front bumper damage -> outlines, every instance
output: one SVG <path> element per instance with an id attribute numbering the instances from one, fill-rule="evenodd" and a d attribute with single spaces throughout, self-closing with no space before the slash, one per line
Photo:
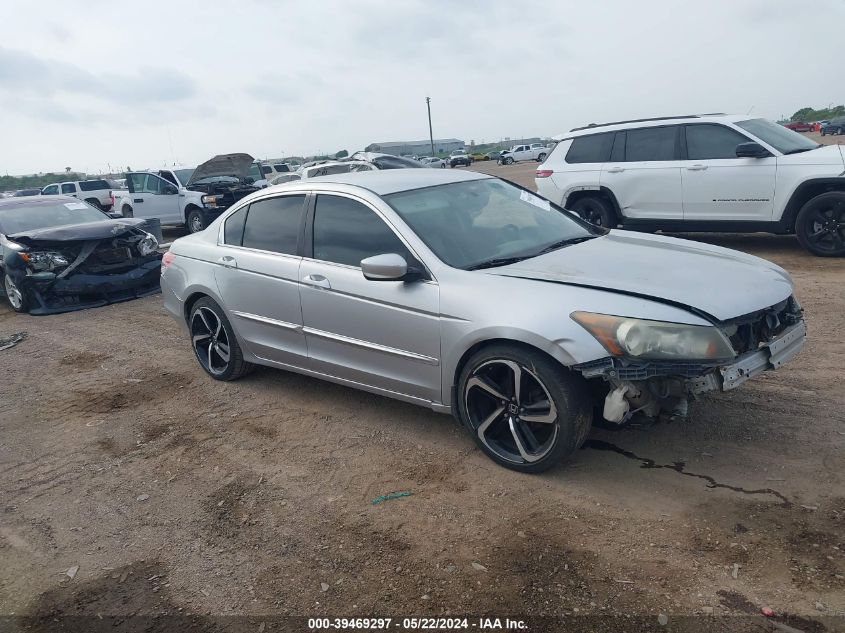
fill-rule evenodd
<path id="1" fill-rule="evenodd" d="M 765 371 L 777 369 L 794 358 L 803 348 L 806 337 L 806 327 L 803 319 L 787 327 L 776 336 L 756 349 L 740 355 L 728 363 L 645 361 L 609 357 L 574 366 L 586 378 L 600 378 L 608 383 L 609 389 L 605 402 L 605 420 L 621 424 L 628 421 L 634 413 L 640 413 L 653 418 L 664 412 L 674 417 L 686 417 L 688 399 L 707 392 L 732 390 Z"/>

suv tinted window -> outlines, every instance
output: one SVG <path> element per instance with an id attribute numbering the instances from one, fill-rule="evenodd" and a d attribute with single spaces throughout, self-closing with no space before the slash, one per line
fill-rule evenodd
<path id="1" fill-rule="evenodd" d="M 400 254 L 410 261 L 410 257 L 403 243 L 381 218 L 365 205 L 348 198 L 329 195 L 318 195 L 315 212 L 313 235 L 313 247 L 315 259 L 359 267 L 362 259 L 390 252 Z"/>
<path id="2" fill-rule="evenodd" d="M 626 130 L 626 161 L 662 161 L 675 160 L 675 154 L 677 126 L 657 127 Z"/>
<path id="3" fill-rule="evenodd" d="M 246 205 L 231 215 L 225 220 L 224 227 L 224 243 L 237 246 L 242 245 L 244 228 L 248 207 Z"/>
<path id="4" fill-rule="evenodd" d="M 78 183 L 79 187 L 82 191 L 89 191 L 105 189 L 109 189 L 111 188 L 108 182 L 104 180 L 87 180 L 85 181 L 81 181 Z"/>
<path id="5" fill-rule="evenodd" d="M 72 183 L 61 184 L 61 192 L 64 194 L 72 194 L 76 193 L 76 189 L 74 184 Z"/>
<path id="6" fill-rule="evenodd" d="M 597 163 L 609 161 L 611 149 L 613 143 L 614 133 L 605 133 L 574 138 L 565 158 L 567 163 Z"/>
<path id="7" fill-rule="evenodd" d="M 285 254 L 296 255 L 301 222 L 304 211 L 305 195 L 292 195 L 261 200 L 250 204 L 243 231 L 243 238 L 242 245 L 246 247 Z"/>
<path id="8" fill-rule="evenodd" d="M 736 158 L 736 146 L 742 143 L 749 142 L 748 138 L 737 132 L 725 126 L 712 124 L 697 124 L 685 126 L 688 159 L 693 160 L 720 159 L 729 159 Z"/>

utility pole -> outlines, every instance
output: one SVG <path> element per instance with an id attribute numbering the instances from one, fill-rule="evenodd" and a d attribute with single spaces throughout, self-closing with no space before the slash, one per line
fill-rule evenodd
<path id="1" fill-rule="evenodd" d="M 435 154 L 433 139 L 433 135 L 431 119 L 430 102 L 430 97 L 426 97 L 426 101 L 428 114 L 428 119 L 430 135 L 431 155 L 434 156 Z"/>

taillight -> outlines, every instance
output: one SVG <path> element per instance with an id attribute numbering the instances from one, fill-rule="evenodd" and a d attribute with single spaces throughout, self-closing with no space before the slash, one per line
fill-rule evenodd
<path id="1" fill-rule="evenodd" d="M 165 271 L 172 263 L 175 259 L 176 255 L 168 250 L 168 251 L 163 254 L 161 262 L 161 273 L 163 274 Z"/>
<path id="2" fill-rule="evenodd" d="M 552 176 L 553 172 L 553 170 L 536 170 L 536 178 L 546 178 Z"/>

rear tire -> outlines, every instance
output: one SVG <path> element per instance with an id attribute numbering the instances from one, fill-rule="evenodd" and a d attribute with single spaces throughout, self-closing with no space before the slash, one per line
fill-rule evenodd
<path id="1" fill-rule="evenodd" d="M 470 432 L 479 448 L 495 462 L 509 469 L 529 473 L 543 472 L 572 456 L 585 440 L 591 426 L 592 412 L 588 388 L 584 380 L 570 373 L 555 361 L 538 351 L 511 344 L 496 344 L 478 351 L 468 360 L 460 375 L 456 407 L 461 421 Z"/>
<path id="2" fill-rule="evenodd" d="M 254 370 L 254 365 L 244 360 L 242 352 L 232 327 L 223 310 L 215 301 L 208 297 L 202 297 L 193 305 L 188 322 L 192 346 L 200 366 L 215 380 L 226 381 L 235 381 Z"/>
<path id="3" fill-rule="evenodd" d="M 547 153 L 542 153 L 538 155 L 538 162 L 542 163 L 545 159 L 547 155 L 545 154 Z"/>
<path id="4" fill-rule="evenodd" d="M 816 256 L 829 257 L 840 257 L 845 256 L 845 192 L 839 191 L 834 191 L 821 194 L 811 199 L 801 208 L 796 219 L 795 232 L 800 245 Z"/>
<path id="5" fill-rule="evenodd" d="M 576 213 L 582 218 L 592 224 L 606 228 L 615 228 L 618 224 L 615 213 L 609 202 L 605 199 L 597 196 L 586 196 L 579 199 L 568 208 Z"/>
<path id="6" fill-rule="evenodd" d="M 130 218 L 134 217 L 134 213 L 132 208 L 129 206 L 123 206 L 121 210 L 121 215 L 125 218 Z"/>
<path id="7" fill-rule="evenodd" d="M 98 200 L 94 198 L 90 198 L 92 199 L 86 199 L 85 202 L 98 209 L 103 210 L 103 206 Z"/>

